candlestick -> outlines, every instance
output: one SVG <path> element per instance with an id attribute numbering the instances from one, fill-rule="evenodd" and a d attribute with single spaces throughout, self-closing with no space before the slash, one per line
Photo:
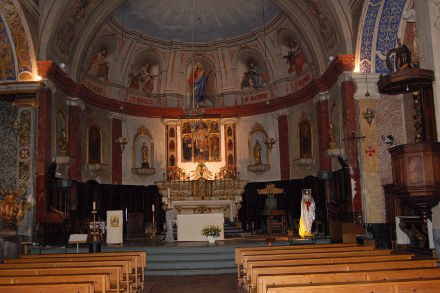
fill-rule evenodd
<path id="1" fill-rule="evenodd" d="M 97 202 L 93 201 L 93 210 L 96 210 L 96 203 Z"/>
<path id="2" fill-rule="evenodd" d="M 238 196 L 236 194 L 235 198 L 235 202 L 237 205 L 238 201 Z"/>
<path id="3" fill-rule="evenodd" d="M 167 192 L 167 197 L 170 198 L 170 187 L 168 187 Z"/>
<path id="4" fill-rule="evenodd" d="M 153 203 L 152 208 L 152 212 L 156 211 L 155 210 L 155 205 Z"/>

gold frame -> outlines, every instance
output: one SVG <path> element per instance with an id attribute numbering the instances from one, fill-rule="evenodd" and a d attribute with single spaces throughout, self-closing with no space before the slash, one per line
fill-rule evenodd
<path id="1" fill-rule="evenodd" d="M 186 119 L 181 119 L 180 128 L 180 162 L 183 163 L 206 162 L 222 162 L 221 137 L 221 126 L 220 119 L 213 118 L 209 118 L 205 119 L 206 118 L 195 119 L 190 118 Z M 206 123 L 208 130 L 208 160 L 195 160 L 194 151 L 194 131 L 195 133 L 194 124 L 198 122 L 201 123 Z M 191 161 L 184 161 L 183 156 L 183 135 L 189 135 L 192 140 L 192 157 Z M 213 134 L 218 135 L 219 139 L 219 159 L 216 160 L 212 159 L 211 146 L 209 140 Z M 182 132 L 184 123 L 189 123 L 192 132 L 183 134 Z M 210 129 L 213 122 L 216 122 L 218 126 L 217 132 L 210 132 Z M 177 141 L 177 136 L 176 139 Z"/>
<path id="2" fill-rule="evenodd" d="M 132 168 L 136 168 L 136 141 L 138 137 L 143 136 L 150 139 L 151 143 L 151 163 L 149 168 L 154 168 L 154 141 L 152 136 L 148 128 L 147 128 L 143 125 L 141 125 L 138 129 L 136 133 L 133 138 L 132 153 Z"/>
<path id="3" fill-rule="evenodd" d="M 314 147 L 313 130 L 312 123 L 311 125 L 310 121 L 307 116 L 306 113 L 303 113 L 303 117 L 302 118 L 298 123 L 297 132 L 298 144 L 299 158 L 302 159 L 313 159 L 314 155 Z M 307 123 L 309 127 L 310 131 L 310 156 L 307 157 L 303 156 L 302 158 L 301 153 L 301 140 L 300 125 L 304 123 Z"/>
<path id="4" fill-rule="evenodd" d="M 59 114 L 61 116 L 62 124 L 62 129 L 63 129 L 68 133 L 67 129 L 66 128 L 66 119 L 65 114 L 63 110 L 61 105 L 58 105 L 58 110 L 55 115 L 54 123 L 53 136 L 53 144 L 54 156 L 57 156 L 58 145 L 57 134 L 57 118 Z"/>
<path id="5" fill-rule="evenodd" d="M 87 131 L 87 143 L 86 147 L 87 153 L 86 163 L 89 164 L 103 164 L 103 152 L 102 147 L 103 143 L 102 136 L 102 131 L 95 119 L 90 123 L 90 124 Z M 90 141 L 89 140 L 90 134 L 90 130 L 93 126 L 94 127 L 98 129 L 100 136 L 100 162 L 98 163 L 90 163 L 89 160 L 89 145 Z"/>
<path id="6" fill-rule="evenodd" d="M 249 133 L 248 138 L 248 147 L 249 161 L 249 165 L 252 165 L 252 141 L 252 136 L 256 133 L 263 133 L 263 134 L 267 140 L 268 136 L 268 135 L 264 128 L 260 123 L 256 122 L 255 124 Z M 268 148 L 267 147 L 265 148 L 266 154 L 266 164 L 269 165 L 270 165 L 270 157 Z M 263 142 L 262 142 L 263 144 L 265 143 Z"/>

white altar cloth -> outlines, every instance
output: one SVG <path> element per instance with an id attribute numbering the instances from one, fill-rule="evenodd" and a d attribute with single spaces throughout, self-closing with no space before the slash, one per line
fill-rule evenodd
<path id="1" fill-rule="evenodd" d="M 236 204 L 231 200 L 223 199 L 197 200 L 193 200 L 187 199 L 185 200 L 169 200 L 168 203 L 169 208 L 177 210 L 178 214 L 207 214 L 222 213 L 224 216 L 224 218 L 229 218 L 230 222 L 234 221 L 236 212 Z"/>
<path id="2" fill-rule="evenodd" d="M 224 215 L 217 213 L 215 214 L 181 214 L 177 215 L 177 241 L 207 241 L 207 237 L 203 236 L 201 233 L 202 229 L 208 226 L 213 225 L 220 227 L 221 231 L 220 236 L 215 239 L 224 240 Z"/>

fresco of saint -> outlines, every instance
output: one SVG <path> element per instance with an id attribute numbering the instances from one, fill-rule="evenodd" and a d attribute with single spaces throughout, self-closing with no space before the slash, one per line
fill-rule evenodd
<path id="1" fill-rule="evenodd" d="M 92 76 L 97 78 L 101 77 L 105 80 L 103 81 L 108 81 L 108 63 L 106 60 L 106 56 L 107 54 L 106 49 L 103 49 L 99 51 L 94 55 L 93 55 L 89 63 L 88 69 L 88 73 Z"/>
<path id="2" fill-rule="evenodd" d="M 198 102 L 202 102 L 204 100 L 206 87 L 209 74 L 209 72 L 206 72 L 200 62 L 196 62 L 194 70 L 193 72 L 190 76 L 188 80 L 188 84 L 190 88 L 194 91 L 194 95 L 197 99 Z"/>

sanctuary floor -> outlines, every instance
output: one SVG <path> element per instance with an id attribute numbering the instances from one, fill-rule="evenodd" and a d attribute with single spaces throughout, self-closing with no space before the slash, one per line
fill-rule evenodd
<path id="1" fill-rule="evenodd" d="M 202 275 L 180 276 L 147 276 L 145 279 L 145 287 L 142 293 L 217 293 L 230 293 L 234 292 L 241 293 L 245 293 L 244 289 L 239 287 L 237 283 L 237 274 L 220 274 L 218 275 Z"/>

